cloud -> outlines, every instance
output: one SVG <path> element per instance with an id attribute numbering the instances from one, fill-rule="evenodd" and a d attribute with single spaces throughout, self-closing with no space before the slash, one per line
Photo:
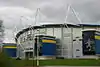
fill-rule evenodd
<path id="1" fill-rule="evenodd" d="M 9 6 L 11 7 L 0 7 L 0 14 L 3 15 L 10 15 L 8 16 L 13 15 L 19 15 L 17 16 L 21 15 L 25 15 L 29 14 L 27 15 L 34 13 L 34 10 L 33 13 L 30 9 L 22 7 L 15 7 Z"/>
<path id="2" fill-rule="evenodd" d="M 35 24 L 33 23 L 34 19 L 33 19 L 36 9 L 39 8 L 41 9 L 41 17 L 39 19 L 43 21 L 46 21 L 44 20 L 49 21 L 47 20 L 55 21 L 61 21 L 63 22 L 65 18 L 67 9 L 67 4 L 70 3 L 72 4 L 72 6 L 78 14 L 78 15 L 82 21 L 84 23 L 88 22 L 91 23 L 89 22 L 93 23 L 98 22 L 99 24 L 100 18 L 99 20 L 100 14 L 100 0 L 0 0 L 0 18 L 4 20 L 4 24 L 7 29 L 12 30 L 13 27 L 14 29 L 14 25 L 16 25 L 18 29 L 18 30 L 22 29 L 23 26 L 25 27 L 26 26 L 29 24 L 29 25 L 31 24 Z M 75 23 L 77 23 L 78 22 L 76 18 L 75 19 L 74 15 L 71 14 L 68 18 L 68 21 Z M 21 21 L 23 25 L 22 27 L 21 23 Z M 23 18 L 20 16 L 24 16 Z M 21 20 L 19 19 L 22 18 Z M 7 35 L 8 36 L 11 34 Z M 54 22 L 56 23 L 58 22 Z M 8 38 L 10 38 L 9 36 Z M 9 24 L 11 25 L 8 25 Z"/>
<path id="3" fill-rule="evenodd" d="M 99 13 L 100 7 L 99 9 L 100 4 L 99 6 L 100 2 L 99 0 L 75 0 L 77 1 L 73 1 L 73 6 L 77 13 L 78 11 L 79 15 L 80 19 L 81 18 L 83 22 L 95 22 L 99 21 L 100 11 Z"/>
<path id="4" fill-rule="evenodd" d="M 99 11 L 100 7 L 99 9 L 99 2 L 100 4 L 99 0 L 1 0 L 0 5 L 3 6 L 16 6 L 23 7 L 33 10 L 33 11 L 37 9 L 36 8 L 40 7 L 42 12 L 47 18 L 57 20 L 63 20 L 65 18 L 65 14 L 67 7 L 66 5 L 69 3 L 71 3 L 74 8 L 76 11 L 77 12 L 79 13 L 79 17 L 81 18 L 83 22 L 96 22 L 100 19 L 98 18 L 100 14 L 99 14 L 100 12 Z"/>
<path id="5" fill-rule="evenodd" d="M 25 29 L 25 24 L 27 27 L 28 24 L 32 24 L 32 20 L 30 20 L 34 17 L 31 15 L 34 15 L 34 11 L 32 11 L 26 8 L 20 7 L 1 7 L 0 12 L 0 19 L 4 21 L 3 22 L 5 29 L 5 36 L 4 40 L 5 38 L 4 42 L 9 42 L 7 41 L 12 42 L 13 42 L 15 41 L 11 38 L 15 38 L 12 36 L 14 31 L 15 25 L 17 29 L 15 32 L 20 30 L 24 27 Z"/>
<path id="6" fill-rule="evenodd" d="M 14 39 L 13 30 L 6 29 L 4 39 L 5 44 L 6 43 L 10 43 L 8 42 L 14 43 L 15 42 Z"/>
<path id="7" fill-rule="evenodd" d="M 18 24 L 19 26 L 22 21 L 23 23 L 23 20 L 27 20 L 26 17 L 32 17 L 33 13 L 34 15 L 34 10 L 33 12 L 30 10 L 25 8 L 19 7 L 2 7 L 0 10 L 0 17 L 3 21 L 4 19 L 4 24 L 6 28 L 13 28 L 14 25 L 18 26 Z M 10 24 L 12 25 L 7 25 Z M 16 11 L 17 11 L 17 12 L 16 13 Z"/>
<path id="8" fill-rule="evenodd" d="M 98 11 L 100 11 L 99 4 L 100 3 L 99 0 L 74 0 L 70 1 L 70 2 L 72 5 L 72 6 L 78 14 L 78 15 L 84 24 L 85 21 L 86 22 L 95 22 L 99 21 L 100 12 Z M 44 14 L 45 15 L 49 18 L 52 18 L 58 20 L 63 20 L 65 18 L 65 14 L 67 10 L 66 4 L 68 4 L 69 3 L 68 0 L 64 1 L 63 0 L 63 5 L 62 2 L 58 3 L 57 4 L 57 0 L 54 4 L 54 1 L 53 3 L 45 4 L 42 9 Z M 69 17 L 69 19 L 71 18 L 73 17 Z"/>

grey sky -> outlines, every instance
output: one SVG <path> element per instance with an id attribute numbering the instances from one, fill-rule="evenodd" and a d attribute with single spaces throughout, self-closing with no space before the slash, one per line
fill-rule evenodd
<path id="1" fill-rule="evenodd" d="M 13 36 L 10 35 L 12 35 L 11 31 L 13 30 L 12 27 L 13 29 L 16 24 L 17 28 L 21 29 L 23 24 L 24 28 L 27 24 L 33 24 L 34 20 L 33 18 L 37 8 L 40 8 L 41 12 L 44 15 L 41 15 L 42 18 L 40 19 L 44 21 L 47 20 L 63 21 L 64 21 L 66 15 L 65 14 L 67 10 L 67 7 L 68 3 L 72 4 L 72 6 L 78 14 L 78 15 L 82 21 L 82 22 L 86 23 L 87 22 L 96 23 L 98 22 L 99 24 L 100 18 L 99 20 L 100 14 L 100 0 L 0 0 L 0 18 L 4 20 L 4 24 L 6 28 L 5 34 L 6 34 L 5 38 L 5 42 L 10 42 L 14 41 L 12 39 Z M 77 22 L 76 18 L 75 18 L 70 15 L 69 14 L 68 21 Z M 8 35 L 7 32 L 10 32 Z M 8 37 L 8 41 L 7 39 Z"/>

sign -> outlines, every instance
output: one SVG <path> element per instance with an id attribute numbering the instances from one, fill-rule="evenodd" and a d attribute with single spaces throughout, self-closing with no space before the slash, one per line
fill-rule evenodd
<path id="1" fill-rule="evenodd" d="M 100 32 L 96 32 L 95 35 L 95 50 L 96 48 L 95 52 L 96 50 L 96 54 L 100 54 Z"/>

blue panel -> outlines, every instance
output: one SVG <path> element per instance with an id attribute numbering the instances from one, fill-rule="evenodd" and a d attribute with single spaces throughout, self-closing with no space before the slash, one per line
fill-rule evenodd
<path id="1" fill-rule="evenodd" d="M 95 48 L 96 54 L 100 54 L 100 32 L 96 31 L 98 32 L 95 32 L 95 47 L 96 49 Z M 96 36 L 97 36 L 97 37 L 96 38 Z"/>
<path id="2" fill-rule="evenodd" d="M 100 54 L 100 40 L 95 40 L 96 44 L 95 46 L 96 48 L 96 54 Z"/>
<path id="3" fill-rule="evenodd" d="M 42 55 L 48 56 L 52 56 L 56 55 L 56 44 L 48 43 L 43 43 L 42 47 L 41 51 L 42 49 Z"/>
<path id="4" fill-rule="evenodd" d="M 8 56 L 12 57 L 16 57 L 16 49 L 12 49 L 8 48 L 7 50 L 7 48 L 3 50 L 7 53 Z"/>

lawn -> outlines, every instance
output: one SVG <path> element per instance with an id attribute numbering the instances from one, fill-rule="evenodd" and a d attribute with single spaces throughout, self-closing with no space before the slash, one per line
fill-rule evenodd
<path id="1" fill-rule="evenodd" d="M 100 66 L 100 59 L 96 60 L 97 59 L 55 59 L 51 60 L 40 60 L 39 63 L 40 66 Z M 11 67 L 15 67 L 13 66 L 17 67 L 30 66 L 34 66 L 32 65 L 36 66 L 36 60 L 27 60 L 29 59 L 23 60 L 18 60 L 10 58 L 3 53 L 1 53 L 0 56 L 0 67 L 9 67 L 7 66 Z"/>
<path id="2" fill-rule="evenodd" d="M 100 66 L 100 59 L 96 60 L 97 59 L 58 59 L 54 60 L 40 60 L 39 63 L 40 66 Z M 35 66 L 36 65 L 36 61 L 34 60 L 35 61 L 31 60 L 13 60 L 13 64 L 18 67 L 25 66 L 33 66 L 34 65 Z"/>

